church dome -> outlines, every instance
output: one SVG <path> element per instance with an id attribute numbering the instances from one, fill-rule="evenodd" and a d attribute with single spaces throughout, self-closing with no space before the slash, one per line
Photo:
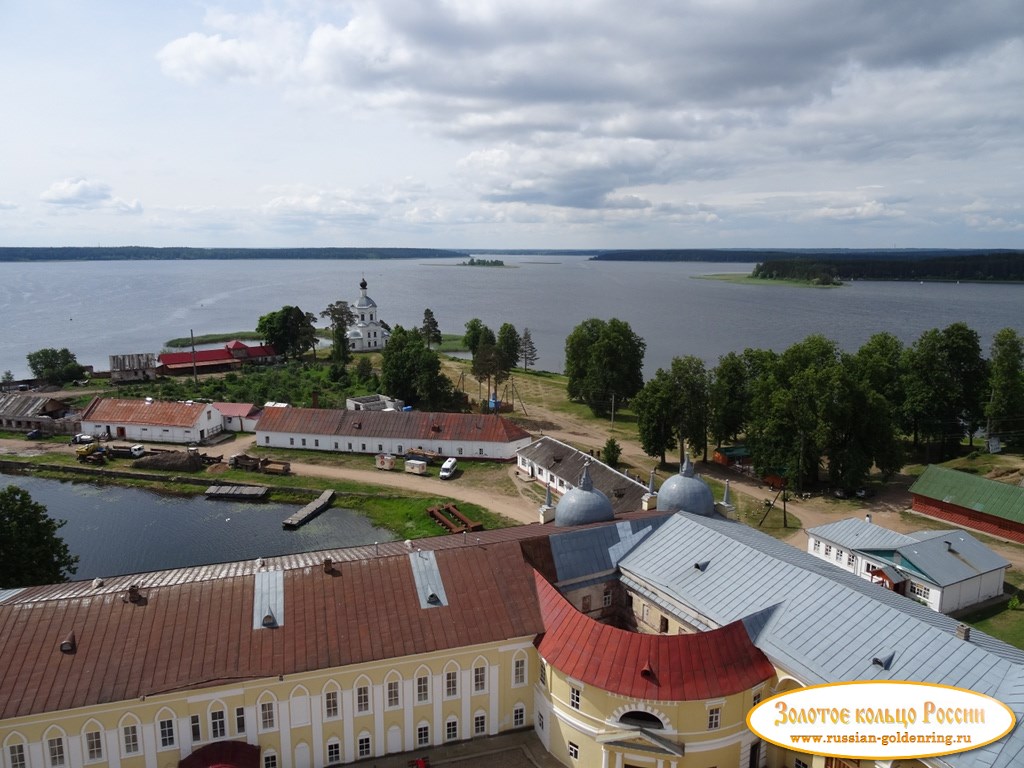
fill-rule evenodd
<path id="1" fill-rule="evenodd" d="M 361 290 L 360 295 L 355 304 L 355 309 L 362 309 L 377 308 L 377 304 L 366 293 L 368 284 L 364 277 L 359 284 Z"/>
<path id="2" fill-rule="evenodd" d="M 710 487 L 697 476 L 687 454 L 678 474 L 665 481 L 658 492 L 656 507 L 658 511 L 676 512 L 681 511 L 703 516 L 710 516 L 714 514 L 714 499 Z"/>
<path id="3" fill-rule="evenodd" d="M 611 502 L 605 494 L 594 488 L 589 473 L 589 463 L 584 466 L 578 486 L 567 491 L 557 503 L 555 511 L 555 526 L 566 527 L 613 520 L 614 514 Z"/>

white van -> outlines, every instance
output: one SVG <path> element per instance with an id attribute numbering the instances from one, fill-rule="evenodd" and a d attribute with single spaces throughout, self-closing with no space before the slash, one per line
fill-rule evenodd
<path id="1" fill-rule="evenodd" d="M 450 457 L 444 461 L 440 470 L 439 475 L 440 479 L 450 479 L 454 474 L 457 463 L 456 458 Z"/>

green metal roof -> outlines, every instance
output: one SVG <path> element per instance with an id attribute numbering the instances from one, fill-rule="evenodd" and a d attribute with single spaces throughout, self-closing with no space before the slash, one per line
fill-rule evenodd
<path id="1" fill-rule="evenodd" d="M 1015 522 L 1024 524 L 1024 489 L 1015 486 L 930 464 L 910 489 L 911 493 L 937 500 Z"/>

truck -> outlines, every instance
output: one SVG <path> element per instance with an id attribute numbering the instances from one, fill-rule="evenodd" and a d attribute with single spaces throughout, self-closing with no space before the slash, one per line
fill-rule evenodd
<path id="1" fill-rule="evenodd" d="M 144 456 L 146 451 L 144 446 L 140 444 L 132 445 L 111 445 L 108 450 L 111 456 L 117 458 L 140 458 Z"/>

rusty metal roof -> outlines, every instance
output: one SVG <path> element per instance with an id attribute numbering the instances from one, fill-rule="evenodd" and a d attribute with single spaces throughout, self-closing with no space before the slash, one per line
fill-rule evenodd
<path id="1" fill-rule="evenodd" d="M 368 437 L 419 440 L 428 445 L 433 441 L 441 440 L 450 441 L 507 443 L 530 439 L 530 433 L 500 415 L 417 412 L 353 411 L 328 409 L 285 408 L 281 409 L 266 409 L 259 419 L 258 433 L 272 432 L 297 434 L 352 435 L 364 434 Z"/>
<path id="2" fill-rule="evenodd" d="M 206 407 L 205 403 L 195 403 L 164 401 L 151 401 L 131 399 L 95 398 L 86 408 L 81 415 L 81 421 L 88 422 L 129 423 L 173 427 L 194 427 Z"/>
<path id="3" fill-rule="evenodd" d="M 714 630 L 693 634 L 660 635 L 632 632 L 601 623 L 577 610 L 536 571 L 535 576 L 545 633 L 538 643 L 538 651 L 545 660 L 569 676 L 618 695 L 649 700 L 674 701 L 701 700 L 730 695 L 751 688 L 771 678 L 775 672 L 774 666 L 752 642 L 742 622 L 738 621 Z"/>

